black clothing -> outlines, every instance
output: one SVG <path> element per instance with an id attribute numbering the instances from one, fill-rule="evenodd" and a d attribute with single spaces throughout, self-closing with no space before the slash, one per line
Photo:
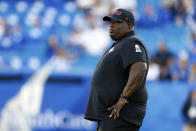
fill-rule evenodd
<path id="1" fill-rule="evenodd" d="M 116 119 L 115 120 L 110 118 L 111 119 L 108 119 L 98 122 L 98 129 L 100 129 L 100 131 L 139 131 L 140 126 L 139 126 L 132 124 L 129 123 L 125 121 L 119 117 Z"/>
<path id="2" fill-rule="evenodd" d="M 191 116 L 190 116 L 189 112 L 192 107 L 192 110 L 196 110 L 196 100 L 191 101 L 190 97 L 185 103 L 183 107 L 183 108 L 182 112 L 185 119 L 186 123 L 193 125 L 196 125 L 196 117 L 194 116 L 195 117 Z"/>
<path id="3" fill-rule="evenodd" d="M 129 74 L 129 69 L 132 64 L 136 62 L 146 62 L 149 68 L 149 59 L 147 51 L 143 44 L 139 39 L 134 36 L 134 32 L 131 32 L 125 36 L 119 41 L 113 44 L 111 48 L 104 53 L 97 66 L 93 75 L 91 83 L 91 89 L 85 115 L 85 119 L 97 121 L 100 120 L 108 119 L 111 112 L 106 109 L 115 104 L 118 100 L 128 80 Z M 126 121 L 137 125 L 141 125 L 146 111 L 146 103 L 148 97 L 145 84 L 146 76 L 140 87 L 136 89 L 136 90 L 128 99 L 129 103 L 127 104 L 121 109 L 120 114 L 121 118 Z"/>

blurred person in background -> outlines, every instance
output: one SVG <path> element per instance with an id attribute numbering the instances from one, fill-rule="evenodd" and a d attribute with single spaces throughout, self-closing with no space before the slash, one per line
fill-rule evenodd
<path id="1" fill-rule="evenodd" d="M 50 35 L 52 36 L 49 36 L 46 49 L 46 58 L 48 59 L 52 57 L 54 61 L 55 65 L 54 70 L 57 72 L 61 72 L 66 71 L 70 69 L 70 61 L 72 61 L 76 59 L 76 55 L 69 52 L 68 52 L 66 47 L 61 47 L 61 45 L 60 45 L 58 36 L 54 35 Z"/>
<path id="2" fill-rule="evenodd" d="M 76 28 L 75 27 L 69 38 L 68 39 L 68 44 L 67 42 L 68 46 L 78 46 L 76 45 L 80 46 L 81 44 L 80 37 L 81 39 L 81 33 L 82 33 L 80 29 Z"/>
<path id="3" fill-rule="evenodd" d="M 84 46 L 82 44 L 81 39 L 82 35 L 81 37 L 82 33 L 81 30 L 80 30 L 76 28 L 75 27 L 74 31 L 73 31 L 68 39 L 67 44 L 66 42 L 66 47 L 69 53 L 74 54 L 76 58 L 82 57 L 85 53 L 86 55 L 86 52 Z"/>
<path id="4" fill-rule="evenodd" d="M 195 22 L 196 20 L 196 1 L 194 0 L 192 0 L 193 12 L 193 18 Z"/>
<path id="5" fill-rule="evenodd" d="M 47 57 L 51 58 L 50 57 L 57 54 L 58 50 L 59 46 L 58 48 L 59 45 L 57 36 L 53 35 L 51 36 L 49 36 L 47 43 L 46 53 Z"/>
<path id="6" fill-rule="evenodd" d="M 108 14 L 109 11 L 110 13 L 110 4 L 109 3 L 104 1 L 105 0 L 97 0 L 94 4 L 92 9 L 91 10 L 92 14 L 98 18 L 96 19 L 99 19 L 100 20 L 102 16 L 104 16 Z"/>
<path id="7" fill-rule="evenodd" d="M 172 13 L 173 17 L 173 18 L 175 21 L 177 25 L 182 25 L 184 22 L 187 15 L 187 6 L 185 0 L 172 0 L 170 4 L 170 7 L 169 7 Z"/>
<path id="8" fill-rule="evenodd" d="M 93 5 L 96 1 L 97 0 L 76 0 L 76 3 L 79 9 L 85 10 L 89 10 Z"/>
<path id="9" fill-rule="evenodd" d="M 189 76 L 189 82 L 190 84 L 194 84 L 195 86 L 196 82 L 196 63 L 193 63 L 191 66 L 191 68 Z"/>
<path id="10" fill-rule="evenodd" d="M 175 57 L 170 57 L 167 62 L 167 66 L 169 70 L 169 72 L 172 76 L 172 74 L 176 68 L 176 61 Z"/>
<path id="11" fill-rule="evenodd" d="M 120 0 L 112 0 L 113 4 L 114 2 L 115 8 L 124 8 L 134 13 L 137 7 L 137 0 L 122 0 L 124 1 Z"/>
<path id="12" fill-rule="evenodd" d="M 40 17 L 36 17 L 33 21 L 32 23 L 34 23 L 28 28 L 28 32 L 29 38 L 30 40 L 34 40 L 38 41 L 42 39 L 44 34 L 46 30 L 45 31 L 45 27 L 43 27 L 42 22 Z"/>
<path id="13" fill-rule="evenodd" d="M 196 53 L 196 32 L 192 32 L 191 35 L 191 43 L 190 48 L 192 53 Z"/>
<path id="14" fill-rule="evenodd" d="M 186 21 L 188 25 L 189 27 L 190 25 L 190 29 L 194 32 L 196 32 L 196 1 L 194 0 L 186 0 L 187 5 L 186 3 L 187 7 L 187 13 L 188 13 Z"/>
<path id="15" fill-rule="evenodd" d="M 1 18 L 0 21 L 0 40 L 2 36 L 3 35 L 6 27 L 6 23 L 5 19 Z"/>
<path id="16" fill-rule="evenodd" d="M 115 42 L 104 54 L 101 59 L 96 68 L 91 82 L 91 89 L 89 97 L 85 115 L 85 119 L 99 122 L 98 123 L 98 130 L 105 131 L 138 131 L 141 125 L 146 111 L 147 93 L 145 83 L 149 65 L 149 58 L 148 53 L 144 45 L 138 38 L 134 36 L 134 17 L 132 13 L 124 9 L 118 9 L 110 16 L 105 16 L 102 20 L 110 22 L 110 36 Z"/>
<path id="17" fill-rule="evenodd" d="M 108 34 L 107 32 L 102 25 L 102 23 L 100 26 L 99 20 L 92 14 L 94 13 L 90 11 L 86 11 L 88 12 L 85 12 L 85 20 L 84 17 L 82 21 L 84 25 L 83 25 L 80 23 L 82 25 L 78 26 L 77 24 L 78 22 L 76 21 L 80 19 L 76 18 L 75 21 L 76 26 L 74 31 L 72 34 L 74 35 L 70 35 L 68 39 L 70 44 L 68 45 L 78 45 L 79 48 L 84 50 L 86 53 L 94 56 L 99 55 L 108 47 L 110 40 L 109 42 L 109 37 L 106 35 Z M 79 15 L 78 17 L 80 17 Z M 93 40 L 93 44 L 92 42 Z"/>
<path id="18" fill-rule="evenodd" d="M 22 43 L 24 39 L 23 32 L 22 28 L 20 24 L 17 24 L 13 26 L 11 30 L 12 32 L 13 42 L 18 45 L 19 44 L 21 44 Z"/>
<path id="19" fill-rule="evenodd" d="M 141 16 L 140 17 L 139 21 L 138 21 L 140 25 L 140 26 L 147 27 L 153 27 L 157 25 L 159 21 L 158 20 L 158 16 L 153 5 L 149 4 L 145 6 L 144 10 L 144 14 Z"/>
<path id="20" fill-rule="evenodd" d="M 85 12 L 85 18 L 84 19 L 85 19 L 85 23 L 87 24 L 85 26 L 88 26 L 88 27 L 86 27 L 86 29 L 92 28 L 93 26 L 98 26 L 101 25 L 98 23 L 98 21 L 96 21 L 97 20 L 97 17 L 96 16 L 94 16 L 93 12 L 90 11 Z M 84 25 L 83 26 L 84 26 Z"/>
<path id="21" fill-rule="evenodd" d="M 160 68 L 159 80 L 172 80 L 172 77 L 169 71 L 169 69 L 167 65 L 168 64 L 162 64 L 161 63 Z"/>
<path id="22" fill-rule="evenodd" d="M 74 16 L 73 24 L 75 29 L 80 30 L 81 33 L 83 30 L 90 28 L 89 27 L 88 19 L 87 19 L 89 15 L 88 16 L 88 12 L 84 12 L 82 11 L 78 13 L 77 13 L 75 17 Z M 87 22 L 88 24 L 86 24 Z M 79 21 L 81 22 L 78 22 Z"/>
<path id="23" fill-rule="evenodd" d="M 10 28 L 7 27 L 9 26 L 5 26 L 4 31 L 0 39 L 0 47 L 6 49 L 11 48 L 13 45 L 13 41 L 11 33 Z"/>
<path id="24" fill-rule="evenodd" d="M 189 52 L 190 50 L 189 54 L 190 52 L 190 58 L 192 62 L 196 62 L 196 33 L 195 32 L 191 32 L 190 42 L 188 43 L 190 43 L 189 46 Z"/>
<path id="25" fill-rule="evenodd" d="M 188 97 L 188 98 L 184 104 L 182 112 L 185 119 L 185 124 L 183 130 L 184 131 L 195 131 L 196 129 L 196 90 L 192 90 L 194 91 L 191 91 Z"/>
<path id="26" fill-rule="evenodd" d="M 158 80 L 160 75 L 160 67 L 152 58 L 150 61 L 149 69 L 147 77 L 147 80 L 152 81 Z"/>
<path id="27" fill-rule="evenodd" d="M 82 45 L 80 46 L 84 47 L 84 48 L 86 52 L 87 53 L 91 55 L 95 55 L 94 56 L 101 54 L 106 48 L 107 46 L 108 48 L 109 41 L 109 37 L 107 37 L 107 31 L 105 29 L 98 27 L 94 25 L 92 25 L 88 30 L 84 30 L 81 35 L 80 40 L 80 41 Z"/>
<path id="28" fill-rule="evenodd" d="M 170 58 L 174 56 L 173 55 L 167 48 L 166 44 L 164 40 L 160 40 L 162 41 L 159 41 L 158 51 L 156 52 L 154 58 L 157 63 L 161 66 L 162 65 L 166 65 L 167 67 L 167 64 Z"/>
<path id="29" fill-rule="evenodd" d="M 21 28 L 22 28 L 21 25 L 17 24 L 12 26 L 7 26 L 6 23 L 5 24 L 2 28 L 3 28 L 2 31 L 2 35 L 0 35 L 0 47 L 5 48 L 3 49 L 10 48 L 11 48 L 20 44 L 21 44 L 24 39 L 23 32 Z"/>
<path id="30" fill-rule="evenodd" d="M 57 36 L 53 35 L 52 35 L 50 36 L 49 36 L 47 44 L 46 52 L 46 56 L 49 58 L 53 56 L 62 57 L 66 59 L 70 59 L 68 58 L 73 57 L 69 54 L 68 54 L 66 50 L 61 47 L 60 48 L 59 41 L 59 40 Z"/>
<path id="31" fill-rule="evenodd" d="M 189 75 L 188 60 L 188 56 L 186 52 L 185 51 L 181 51 L 179 54 L 178 62 L 176 68 L 173 70 L 172 75 L 172 80 L 175 81 L 180 81 L 187 82 L 188 80 Z"/>
<path id="32" fill-rule="evenodd" d="M 158 9 L 159 23 L 167 24 L 168 22 L 172 22 L 173 21 L 173 17 L 171 12 L 169 8 L 170 6 L 170 2 L 169 4 L 168 0 L 163 0 L 161 4 L 161 7 Z"/>
<path id="33" fill-rule="evenodd" d="M 185 59 L 180 59 L 179 58 L 178 63 L 176 68 L 172 74 L 172 80 L 175 81 L 182 81 L 186 82 L 188 79 L 189 73 L 187 60 Z"/>

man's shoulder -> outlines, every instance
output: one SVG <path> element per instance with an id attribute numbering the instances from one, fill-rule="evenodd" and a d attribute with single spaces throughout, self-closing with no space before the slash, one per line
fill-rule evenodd
<path id="1" fill-rule="evenodd" d="M 128 47 L 132 46 L 135 46 L 136 44 L 139 45 L 143 45 L 143 43 L 138 37 L 134 36 L 131 36 L 127 37 L 121 41 L 120 40 L 120 44 L 118 44 L 122 47 L 130 46 Z"/>
<path id="2" fill-rule="evenodd" d="M 129 37 L 128 37 L 131 42 L 134 42 L 140 44 L 144 44 L 142 40 L 138 37 L 134 35 Z"/>

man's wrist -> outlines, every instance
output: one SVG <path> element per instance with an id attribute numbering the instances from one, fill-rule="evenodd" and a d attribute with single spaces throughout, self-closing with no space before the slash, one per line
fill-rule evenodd
<path id="1" fill-rule="evenodd" d="M 122 92 L 120 98 L 124 99 L 126 102 L 127 104 L 128 102 L 128 97 L 124 96 Z"/>

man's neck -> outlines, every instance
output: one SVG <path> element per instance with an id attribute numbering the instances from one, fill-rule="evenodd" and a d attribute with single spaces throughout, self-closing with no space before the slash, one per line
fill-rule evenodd
<path id="1" fill-rule="evenodd" d="M 118 40 L 114 42 L 117 42 L 128 36 L 135 35 L 135 34 L 134 30 L 131 30 L 127 32 Z"/>

